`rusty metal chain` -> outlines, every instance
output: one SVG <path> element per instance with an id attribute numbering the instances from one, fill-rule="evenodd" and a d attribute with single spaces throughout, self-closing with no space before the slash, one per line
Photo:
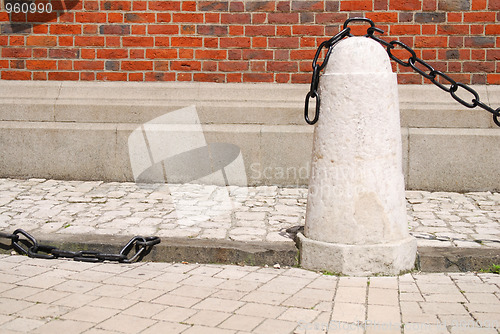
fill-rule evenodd
<path id="1" fill-rule="evenodd" d="M 429 64 L 423 60 L 417 57 L 416 52 L 411 48 L 402 42 L 395 40 L 387 42 L 374 35 L 375 32 L 384 33 L 382 29 L 376 27 L 373 21 L 367 18 L 352 18 L 345 21 L 343 27 L 342 31 L 329 40 L 321 43 L 312 62 L 313 72 L 310 91 L 306 95 L 304 115 L 307 123 L 313 125 L 319 120 L 320 98 L 317 91 L 320 71 L 325 67 L 334 46 L 345 37 L 351 37 L 349 23 L 356 21 L 370 24 L 365 37 L 371 38 L 386 47 L 389 57 L 399 64 L 405 67 L 410 67 L 416 72 L 424 77 L 441 89 L 449 93 L 459 103 L 468 108 L 472 108 L 479 107 L 493 114 L 493 120 L 496 125 L 500 127 L 500 107 L 495 109 L 481 101 L 478 93 L 471 87 L 463 83 L 457 82 L 443 72 L 435 69 Z M 314 120 L 310 120 L 308 111 L 310 98 L 316 98 L 316 108 Z M 406 61 L 395 56 L 392 51 L 398 46 L 408 53 L 409 57 Z M 471 93 L 471 98 L 470 102 L 466 101 L 456 94 L 461 89 Z M 328 46 L 328 50 L 324 60 L 320 66 L 317 63 L 318 58 L 325 46 Z M 440 82 L 439 80 L 445 81 L 446 84 Z"/>
<path id="2" fill-rule="evenodd" d="M 11 239 L 11 247 L 18 253 L 22 255 L 26 255 L 32 258 L 50 259 L 63 258 L 71 258 L 76 261 L 87 262 L 94 262 L 113 261 L 123 263 L 131 263 L 141 258 L 148 253 L 153 246 L 161 242 L 160 237 L 148 237 L 136 236 L 131 239 L 127 243 L 118 254 L 109 254 L 96 251 L 80 251 L 76 252 L 63 250 L 57 248 L 53 246 L 39 244 L 37 240 L 30 234 L 24 230 L 20 229 L 16 229 L 12 234 L 0 232 L 0 238 Z M 135 248 L 135 252 L 129 259 L 128 255 Z"/>

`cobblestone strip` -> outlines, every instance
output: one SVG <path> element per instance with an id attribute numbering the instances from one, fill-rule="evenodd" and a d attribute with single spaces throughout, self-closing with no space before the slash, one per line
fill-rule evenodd
<path id="1" fill-rule="evenodd" d="M 473 333 L 498 334 L 500 326 L 500 275 L 484 273 L 422 274 L 408 274 L 398 277 L 338 277 L 295 268 L 276 269 L 246 266 L 157 263 L 137 263 L 128 265 L 112 263 L 91 264 L 64 260 L 40 260 L 19 256 L 1 255 L 0 260 L 0 332 L 5 333 L 170 333 L 361 333 L 365 334 L 380 333 Z"/>
<path id="2" fill-rule="evenodd" d="M 8 232 L 20 227 L 36 235 L 52 233 L 69 234 L 157 235 L 161 237 L 174 237 L 252 241 L 293 242 L 286 229 L 304 224 L 307 195 L 307 188 L 280 188 L 273 186 L 251 187 L 224 187 L 189 184 L 179 185 L 62 181 L 39 179 L 22 180 L 0 179 L 0 230 Z M 421 246 L 480 247 L 500 247 L 500 194 L 487 192 L 463 194 L 444 192 L 406 191 L 409 227 Z"/>

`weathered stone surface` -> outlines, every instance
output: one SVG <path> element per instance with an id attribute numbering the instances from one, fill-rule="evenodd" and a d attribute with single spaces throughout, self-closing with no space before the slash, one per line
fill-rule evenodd
<path id="1" fill-rule="evenodd" d="M 392 72 L 389 59 L 384 49 L 377 42 L 364 38 L 350 38 L 339 43 L 333 51 L 320 83 L 322 97 L 321 116 L 315 129 L 305 228 L 305 237 L 301 237 L 301 264 L 307 268 L 322 269 L 347 274 L 361 274 L 380 273 L 395 274 L 413 267 L 417 244 L 409 235 L 405 210 L 404 181 L 402 170 L 402 149 L 396 76 Z"/>

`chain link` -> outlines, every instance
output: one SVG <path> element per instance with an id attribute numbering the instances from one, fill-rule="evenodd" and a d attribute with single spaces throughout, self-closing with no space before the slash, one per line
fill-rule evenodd
<path id="1" fill-rule="evenodd" d="M 478 93 L 471 87 L 463 83 L 457 82 L 443 72 L 435 69 L 429 64 L 423 60 L 417 57 L 416 52 L 411 48 L 402 42 L 395 40 L 387 42 L 374 35 L 375 32 L 384 33 L 382 29 L 376 27 L 373 21 L 367 18 L 350 18 L 344 22 L 342 31 L 329 40 L 321 43 L 312 62 L 313 72 L 310 91 L 306 94 L 305 109 L 304 113 L 306 122 L 312 125 L 316 123 L 319 118 L 320 102 L 320 97 L 317 91 L 319 82 L 320 71 L 326 66 L 333 48 L 337 43 L 345 37 L 353 37 L 348 26 L 351 22 L 361 22 L 370 24 L 365 36 L 378 42 L 385 47 L 390 58 L 399 64 L 405 67 L 410 67 L 416 72 L 424 77 L 441 89 L 449 93 L 459 103 L 468 108 L 472 108 L 479 107 L 493 114 L 493 120 L 496 125 L 500 127 L 500 108 L 494 109 L 490 106 L 482 102 Z M 314 119 L 311 121 L 308 116 L 309 98 L 316 98 L 316 109 Z M 403 49 L 408 55 L 408 60 L 398 57 L 392 52 L 398 47 Z M 460 97 L 457 93 L 460 89 L 464 90 L 471 94 L 471 100 L 469 102 Z M 317 65 L 318 58 L 324 47 L 328 47 L 328 51 L 321 65 Z"/>
<path id="2" fill-rule="evenodd" d="M 39 244 L 37 240 L 29 233 L 21 229 L 17 229 L 11 234 L 0 232 L 0 238 L 11 239 L 11 247 L 18 253 L 22 255 L 26 255 L 32 258 L 50 259 L 63 258 L 71 258 L 75 261 L 88 262 L 94 262 L 113 261 L 123 263 L 131 263 L 139 260 L 150 251 L 153 246 L 160 243 L 161 239 L 155 236 L 149 237 L 136 236 L 131 239 L 127 243 L 118 254 L 111 254 L 85 250 L 75 252 L 59 249 L 53 246 Z M 130 258 L 128 257 L 132 250 L 136 251 Z"/>

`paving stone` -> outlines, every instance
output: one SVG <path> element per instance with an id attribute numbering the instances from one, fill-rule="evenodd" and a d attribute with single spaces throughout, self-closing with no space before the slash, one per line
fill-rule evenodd
<path id="1" fill-rule="evenodd" d="M 81 333 L 93 326 L 93 324 L 89 322 L 76 321 L 70 320 L 61 320 L 57 319 L 49 322 L 39 327 L 32 331 L 33 333 L 42 334 L 65 333 L 74 333 L 76 334 Z"/>
<path id="2" fill-rule="evenodd" d="M 138 333 L 156 323 L 155 321 L 148 319 L 130 316 L 120 315 L 120 314 L 116 316 L 101 323 L 97 325 L 97 328 L 103 328 L 101 329 L 116 331 L 124 333 Z"/>
<path id="3" fill-rule="evenodd" d="M 356 322 L 365 320 L 365 313 L 366 309 L 364 304 L 359 304 L 339 302 L 335 302 L 333 310 L 331 319 L 335 321 L 348 322 Z"/>
<path id="4" fill-rule="evenodd" d="M 220 324 L 219 327 L 221 328 L 234 330 L 251 332 L 251 331 L 266 319 L 261 317 L 256 317 L 244 315 L 235 314 L 230 317 Z"/>

